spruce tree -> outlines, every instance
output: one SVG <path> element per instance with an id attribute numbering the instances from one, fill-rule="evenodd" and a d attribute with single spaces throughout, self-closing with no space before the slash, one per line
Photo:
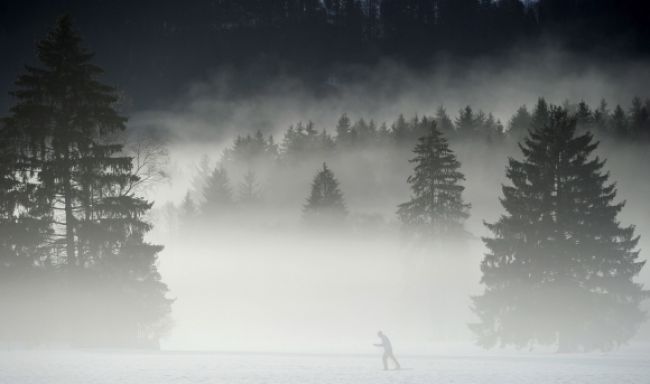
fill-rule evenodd
<path id="1" fill-rule="evenodd" d="M 460 183 L 465 179 L 463 174 L 459 171 L 461 165 L 453 152 L 449 147 L 448 142 L 438 130 L 434 121 L 430 121 L 428 134 L 420 138 L 414 149 L 415 157 L 409 161 L 415 164 L 414 174 L 408 177 L 407 181 L 411 186 L 413 195 L 409 201 L 399 205 L 397 213 L 404 226 L 415 234 L 424 238 L 440 235 L 458 235 L 463 233 L 463 221 L 469 217 L 468 210 L 471 206 L 463 201 L 462 194 L 464 188 Z"/>
<path id="2" fill-rule="evenodd" d="M 451 137 L 455 132 L 454 124 L 448 115 L 444 107 L 440 106 L 437 110 L 436 114 L 435 119 L 437 126 L 441 133 L 447 137 Z"/>
<path id="3" fill-rule="evenodd" d="M 620 105 L 617 105 L 612 115 L 611 122 L 610 120 L 611 128 L 608 130 L 615 136 L 621 138 L 629 138 L 630 134 L 629 122 L 627 117 L 624 111 Z"/>
<path id="4" fill-rule="evenodd" d="M 165 298 L 167 288 L 161 281 L 156 267 L 157 255 L 163 247 L 147 243 L 143 238 L 152 226 L 143 220 L 152 204 L 131 193 L 131 186 L 140 179 L 132 171 L 132 158 L 121 155 L 124 144 L 111 139 L 112 135 L 125 129 L 125 120 L 114 108 L 117 98 L 115 90 L 96 80 L 103 70 L 91 62 L 93 54 L 81 46 L 81 37 L 73 30 L 70 18 L 66 16 L 59 20 L 54 30 L 36 47 L 42 67 L 26 66 L 26 72 L 15 81 L 17 89 L 13 94 L 17 101 L 5 123 L 7 132 L 19 140 L 20 162 L 15 164 L 14 172 L 24 172 L 20 188 L 34 194 L 39 210 L 20 209 L 21 214 L 37 215 L 38 222 L 47 224 L 46 258 L 56 271 L 67 272 L 68 299 L 76 304 L 67 313 L 51 318 L 53 322 L 66 323 L 59 328 L 69 342 L 133 343 L 143 341 L 142 337 L 157 339 L 156 328 L 169 311 L 170 301 Z M 74 284 L 80 281 L 93 282 L 84 288 L 87 294 L 79 296 Z M 119 320 L 110 322 L 101 314 L 118 316 Z M 92 331 L 106 327 L 102 332 Z"/>
<path id="5" fill-rule="evenodd" d="M 632 134 L 635 138 L 644 139 L 650 138 L 650 110 L 647 109 L 646 105 L 644 105 L 639 97 L 635 97 L 632 102 L 629 115 L 630 129 Z"/>
<path id="6" fill-rule="evenodd" d="M 536 130 L 542 129 L 548 125 L 550 109 L 548 104 L 544 98 L 539 98 L 537 103 L 533 111 L 531 121 L 531 129 Z"/>
<path id="7" fill-rule="evenodd" d="M 589 129 L 591 128 L 594 121 L 593 113 L 590 108 L 588 104 L 583 100 L 578 104 L 576 112 L 576 117 L 577 125 L 584 128 Z"/>
<path id="8" fill-rule="evenodd" d="M 521 106 L 517 111 L 510 121 L 508 125 L 508 129 L 507 133 L 514 141 L 518 142 L 524 138 L 528 135 L 528 131 L 531 129 L 532 117 L 525 106 Z"/>
<path id="9" fill-rule="evenodd" d="M 123 175 L 130 165 L 130 159 L 112 157 L 122 147 L 106 143 L 102 138 L 107 135 L 124 129 L 124 119 L 111 107 L 117 100 L 114 90 L 98 82 L 96 78 L 103 71 L 90 62 L 93 55 L 80 46 L 81 39 L 72 29 L 69 17 L 60 19 L 54 31 L 38 45 L 38 56 L 44 68 L 26 66 L 26 73 L 20 76 L 16 82 L 17 89 L 13 94 L 18 102 L 11 110 L 12 114 L 6 121 L 10 130 L 20 130 L 29 139 L 29 153 L 33 164 L 39 163 L 42 187 L 51 198 L 52 208 L 63 213 L 56 218 L 62 239 L 66 264 L 76 267 L 85 261 L 77 246 L 87 214 L 91 211 L 91 195 L 95 183 L 101 183 L 101 178 L 96 177 L 97 173 L 110 168 Z M 115 175 L 118 179 L 115 184 L 128 184 L 128 179 Z M 63 202 L 56 207 L 58 199 Z"/>
<path id="10" fill-rule="evenodd" d="M 611 118 L 607 103 L 605 99 L 601 99 L 599 106 L 594 112 L 593 117 L 593 121 L 596 129 L 599 133 L 604 134 L 609 134 L 608 130 Z"/>
<path id="11" fill-rule="evenodd" d="M 243 181 L 239 184 L 239 189 L 238 202 L 246 204 L 253 204 L 259 202 L 261 199 L 261 193 L 259 184 L 256 176 L 254 171 L 248 171 L 244 176 Z"/>
<path id="12" fill-rule="evenodd" d="M 217 166 L 207 180 L 203 192 L 202 214 L 212 217 L 225 213 L 231 209 L 234 202 L 232 189 L 230 185 L 230 181 L 226 169 L 222 166 Z"/>
<path id="13" fill-rule="evenodd" d="M 24 158 L 21 154 L 22 141 L 23 137 L 0 127 L 0 314 L 0 343 L 4 342 L 33 340 L 38 339 L 38 332 L 33 331 L 42 325 L 42 319 L 50 315 L 38 310 L 38 304 L 43 302 L 39 293 L 52 288 L 42 285 L 44 274 L 50 270 L 48 247 L 46 243 L 50 235 L 48 218 L 39 216 L 50 211 L 39 197 L 36 181 L 32 178 Z"/>
<path id="14" fill-rule="evenodd" d="M 336 224 L 342 222 L 347 215 L 347 210 L 344 202 L 343 195 L 339 188 L 339 183 L 330 169 L 323 163 L 323 169 L 318 172 L 313 181 L 310 195 L 303 209 L 303 219 L 310 224 Z"/>
<path id="15" fill-rule="evenodd" d="M 404 116 L 400 114 L 397 120 L 392 124 L 391 128 L 391 132 L 394 139 L 397 144 L 402 144 L 407 142 L 409 134 L 409 125 L 406 120 Z"/>
<path id="16" fill-rule="evenodd" d="M 466 106 L 466 107 L 460 110 L 458 116 L 455 121 L 456 132 L 459 137 L 467 139 L 468 138 L 473 138 L 480 125 L 479 118 L 477 114 L 475 114 L 470 106 Z"/>
<path id="17" fill-rule="evenodd" d="M 488 347 L 498 344 L 524 347 L 539 344 L 557 346 L 559 351 L 575 351 L 606 350 L 629 340 L 645 317 L 638 305 L 649 293 L 632 280 L 644 266 L 636 249 L 638 238 L 634 234 L 634 227 L 622 227 L 616 219 L 625 203 L 615 203 L 616 193 L 615 184 L 608 182 L 609 174 L 603 172 L 604 161 L 592 155 L 598 145 L 589 132 L 576 135 L 576 121 L 564 108 L 550 107 L 547 125 L 533 131 L 521 146 L 524 157 L 522 161 L 510 158 L 506 173 L 512 185 L 504 186 L 501 202 L 506 212 L 496 223 L 486 225 L 495 236 L 483 239 L 488 249 L 481 265 L 482 282 L 486 287 L 484 295 L 474 298 L 474 309 L 480 321 L 472 326 L 481 345 Z"/>
<path id="18" fill-rule="evenodd" d="M 341 147 L 350 146 L 354 145 L 356 141 L 356 132 L 353 130 L 351 122 L 347 114 L 343 114 L 339 119 L 337 123 L 336 130 L 336 144 Z"/>

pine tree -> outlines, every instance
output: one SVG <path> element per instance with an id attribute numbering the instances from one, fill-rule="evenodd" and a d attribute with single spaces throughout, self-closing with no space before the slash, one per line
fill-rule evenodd
<path id="1" fill-rule="evenodd" d="M 239 186 L 239 197 L 238 201 L 241 203 L 248 204 L 256 203 L 261 200 L 261 196 L 260 187 L 257 181 L 256 174 L 252 171 L 248 171 L 244 176 L 243 180 Z"/>
<path id="2" fill-rule="evenodd" d="M 405 143 L 408 139 L 409 133 L 409 125 L 406 120 L 402 114 L 400 114 L 397 120 L 392 124 L 391 129 L 392 135 L 395 141 L 399 144 Z"/>
<path id="3" fill-rule="evenodd" d="M 447 141 L 437 129 L 435 122 L 430 121 L 428 134 L 418 139 L 418 143 L 414 149 L 415 156 L 410 162 L 415 164 L 414 174 L 408 177 L 407 181 L 411 186 L 413 196 L 409 201 L 400 205 L 397 213 L 404 226 L 423 238 L 440 235 L 457 235 L 463 233 L 463 222 L 469 216 L 467 211 L 471 207 L 462 200 L 462 193 L 464 188 L 460 183 L 465 179 L 463 174 L 459 171 L 461 165 L 450 148 Z"/>
<path id="4" fill-rule="evenodd" d="M 102 179 L 95 175 L 109 168 L 115 169 L 117 184 L 127 184 L 129 179 L 123 175 L 130 165 L 130 159 L 112 157 L 122 147 L 115 145 L 107 144 L 101 140 L 105 135 L 124 129 L 125 119 L 117 114 L 112 106 L 117 99 L 112 89 L 96 81 L 96 77 L 103 71 L 90 62 L 93 55 L 81 47 L 80 38 L 72 29 L 70 19 L 64 16 L 47 39 L 38 44 L 38 56 L 45 68 L 26 67 L 27 72 L 19 77 L 16 83 L 18 90 L 13 93 L 19 102 L 12 108 L 12 114 L 6 121 L 10 129 L 21 127 L 31 144 L 29 149 L 31 158 L 40 163 L 41 171 L 39 175 L 42 187 L 51 197 L 53 208 L 64 212 L 56 221 L 62 224 L 60 229 L 66 262 L 70 266 L 79 265 L 85 262 L 76 245 L 85 220 L 91 211 L 92 190 L 96 183 L 102 183 Z M 63 202 L 61 207 L 54 207 L 58 195 Z"/>
<path id="5" fill-rule="evenodd" d="M 531 128 L 534 130 L 538 130 L 543 128 L 548 125 L 549 115 L 550 111 L 549 110 L 549 106 L 544 98 L 539 98 L 537 103 L 533 111 L 532 115 Z"/>
<path id="6" fill-rule="evenodd" d="M 616 192 L 614 184 L 608 183 L 609 174 L 603 172 L 604 161 L 592 156 L 598 145 L 589 132 L 576 136 L 576 122 L 564 108 L 550 107 L 547 126 L 534 130 L 521 146 L 524 161 L 510 159 L 506 174 L 513 185 L 503 186 L 502 204 L 507 213 L 495 223 L 486 225 L 495 236 L 484 239 L 488 252 L 481 264 L 482 282 L 486 287 L 484 295 L 474 298 L 475 312 L 481 321 L 472 326 L 481 345 L 488 347 L 498 344 L 522 347 L 537 344 L 556 345 L 559 351 L 586 351 L 611 348 L 630 339 L 645 316 L 638 305 L 649 293 L 633 280 L 645 263 L 638 260 L 639 253 L 635 250 L 638 240 L 634 235 L 634 227 L 621 227 L 616 218 L 625 203 L 614 203 Z"/>
<path id="7" fill-rule="evenodd" d="M 478 120 L 478 116 L 474 114 L 473 110 L 470 106 L 466 106 L 466 107 L 460 110 L 458 116 L 455 121 L 456 132 L 459 137 L 464 138 L 473 138 L 480 124 Z"/>
<path id="8" fill-rule="evenodd" d="M 313 181 L 310 195 L 303 209 L 303 219 L 310 224 L 336 224 L 342 222 L 347 215 L 347 211 L 342 194 L 339 188 L 339 184 L 332 171 L 331 171 L 324 162 L 322 170 L 318 172 Z"/>
<path id="9" fill-rule="evenodd" d="M 355 145 L 356 140 L 356 132 L 352 130 L 351 122 L 347 114 L 343 114 L 339 119 L 337 123 L 336 130 L 336 144 L 342 147 Z"/>
<path id="10" fill-rule="evenodd" d="M 5 123 L 8 131 L 22 140 L 20 151 L 24 168 L 15 168 L 20 172 L 28 172 L 29 177 L 22 179 L 22 187 L 34 189 L 39 202 L 38 220 L 48 224 L 48 262 L 67 272 L 68 282 L 73 293 L 75 279 L 88 279 L 94 282 L 85 296 L 91 301 L 78 303 L 63 320 L 68 341 L 90 342 L 99 335 L 86 324 L 91 317 L 96 327 L 108 326 L 106 318 L 94 319 L 101 313 L 124 313 L 130 308 L 140 309 L 112 323 L 102 334 L 107 338 L 101 342 L 131 343 L 140 341 L 141 336 L 157 340 L 156 328 L 169 311 L 170 301 L 165 296 L 167 289 L 160 279 L 156 266 L 157 255 L 163 247 L 147 243 L 143 238 L 152 226 L 143 220 L 152 204 L 132 194 L 132 186 L 140 181 L 133 171 L 132 158 L 122 155 L 123 143 L 110 139 L 111 135 L 125 129 L 125 118 L 119 115 L 114 108 L 117 98 L 115 90 L 96 80 L 103 71 L 90 61 L 94 55 L 81 46 L 81 37 L 73 30 L 70 18 L 66 16 L 60 19 L 48 37 L 38 44 L 38 56 L 43 68 L 27 66 L 26 71 L 16 82 L 17 89 L 13 94 L 17 101 Z M 112 298 L 109 305 L 103 305 L 102 300 Z M 34 180 L 38 182 L 35 187 L 29 184 Z M 89 332 L 80 332 L 80 326 Z"/>
<path id="11" fill-rule="evenodd" d="M 374 122 L 371 121 L 369 125 L 362 117 L 356 122 L 352 128 L 352 130 L 355 134 L 356 139 L 359 144 L 364 146 L 374 144 L 374 140 L 376 135 L 376 127 L 374 126 Z"/>
<path id="12" fill-rule="evenodd" d="M 610 122 L 610 114 L 607 103 L 605 99 L 601 99 L 599 106 L 594 112 L 593 116 L 593 120 L 595 127 L 600 133 L 605 134 L 609 134 L 608 129 Z"/>
<path id="13" fill-rule="evenodd" d="M 576 116 L 576 120 L 579 127 L 583 127 L 587 129 L 590 129 L 594 121 L 594 117 L 592 112 L 588 104 L 581 100 L 577 107 Z"/>
<path id="14" fill-rule="evenodd" d="M 629 115 L 630 128 L 632 135 L 636 138 L 640 138 L 645 139 L 650 138 L 650 112 L 642 102 L 639 97 L 635 97 L 632 102 L 632 104 Z"/>
<path id="15" fill-rule="evenodd" d="M 442 134 L 446 137 L 451 137 L 455 132 L 454 124 L 448 115 L 444 107 L 440 106 L 437 110 L 435 120 L 438 128 Z"/>
<path id="16" fill-rule="evenodd" d="M 510 121 L 508 125 L 508 135 L 517 142 L 518 142 L 528 135 L 528 131 L 531 129 L 532 117 L 525 106 L 521 106 L 517 111 Z"/>
<path id="17" fill-rule="evenodd" d="M 503 137 L 504 133 L 504 129 L 502 124 L 500 120 L 495 119 L 492 113 L 489 113 L 487 117 L 483 121 L 481 131 L 483 138 L 489 143 L 499 142 Z"/>
<path id="18" fill-rule="evenodd" d="M 222 166 L 218 166 L 213 171 L 206 182 L 203 192 L 203 203 L 201 209 L 202 214 L 206 215 L 209 217 L 215 217 L 227 212 L 232 208 L 234 202 L 232 190 L 230 185 L 230 181 L 226 169 Z"/>
<path id="19" fill-rule="evenodd" d="M 617 137 L 622 138 L 628 138 L 630 135 L 630 131 L 628 119 L 624 111 L 620 105 L 617 105 L 612 115 L 610 132 Z"/>
<path id="20" fill-rule="evenodd" d="M 222 163 L 227 166 L 257 167 L 264 164 L 268 164 L 277 158 L 277 153 L 271 137 L 267 140 L 262 133 L 258 130 L 255 135 L 237 136 L 232 146 L 224 151 L 222 159 Z"/>

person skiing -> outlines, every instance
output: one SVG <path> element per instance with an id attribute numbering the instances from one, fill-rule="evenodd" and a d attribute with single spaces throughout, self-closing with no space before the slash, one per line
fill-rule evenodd
<path id="1" fill-rule="evenodd" d="M 373 344 L 377 347 L 383 347 L 384 351 L 382 358 L 384 370 L 388 370 L 388 358 L 392 359 L 395 365 L 395 369 L 398 370 L 400 369 L 400 365 L 393 353 L 392 345 L 389 339 L 382 331 L 378 331 L 377 335 L 381 339 L 381 343 L 377 344 Z"/>

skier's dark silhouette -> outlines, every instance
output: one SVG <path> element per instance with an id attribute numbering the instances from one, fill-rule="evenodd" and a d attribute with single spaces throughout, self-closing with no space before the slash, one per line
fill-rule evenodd
<path id="1" fill-rule="evenodd" d="M 391 342 L 385 334 L 381 330 L 377 334 L 380 339 L 381 339 L 381 343 L 373 345 L 384 348 L 384 353 L 382 357 L 383 364 L 384 370 L 388 370 L 388 358 L 392 359 L 395 364 L 396 368 L 394 368 L 400 370 L 400 365 L 393 353 L 392 346 Z"/>

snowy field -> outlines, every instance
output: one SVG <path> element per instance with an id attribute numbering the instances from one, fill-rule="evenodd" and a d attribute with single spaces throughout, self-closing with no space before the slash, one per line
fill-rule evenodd
<path id="1" fill-rule="evenodd" d="M 650 384 L 650 356 L 637 357 L 623 356 L 562 356 L 558 355 L 509 357 L 505 356 L 473 356 L 401 357 L 404 370 L 383 372 L 379 356 L 353 355 L 300 355 L 177 353 L 169 352 L 153 353 L 75 352 L 0 352 L 0 384 L 180 384 L 185 383 L 284 384 L 337 383 L 370 384 L 403 383 L 507 384 L 511 383 L 574 384 Z"/>

